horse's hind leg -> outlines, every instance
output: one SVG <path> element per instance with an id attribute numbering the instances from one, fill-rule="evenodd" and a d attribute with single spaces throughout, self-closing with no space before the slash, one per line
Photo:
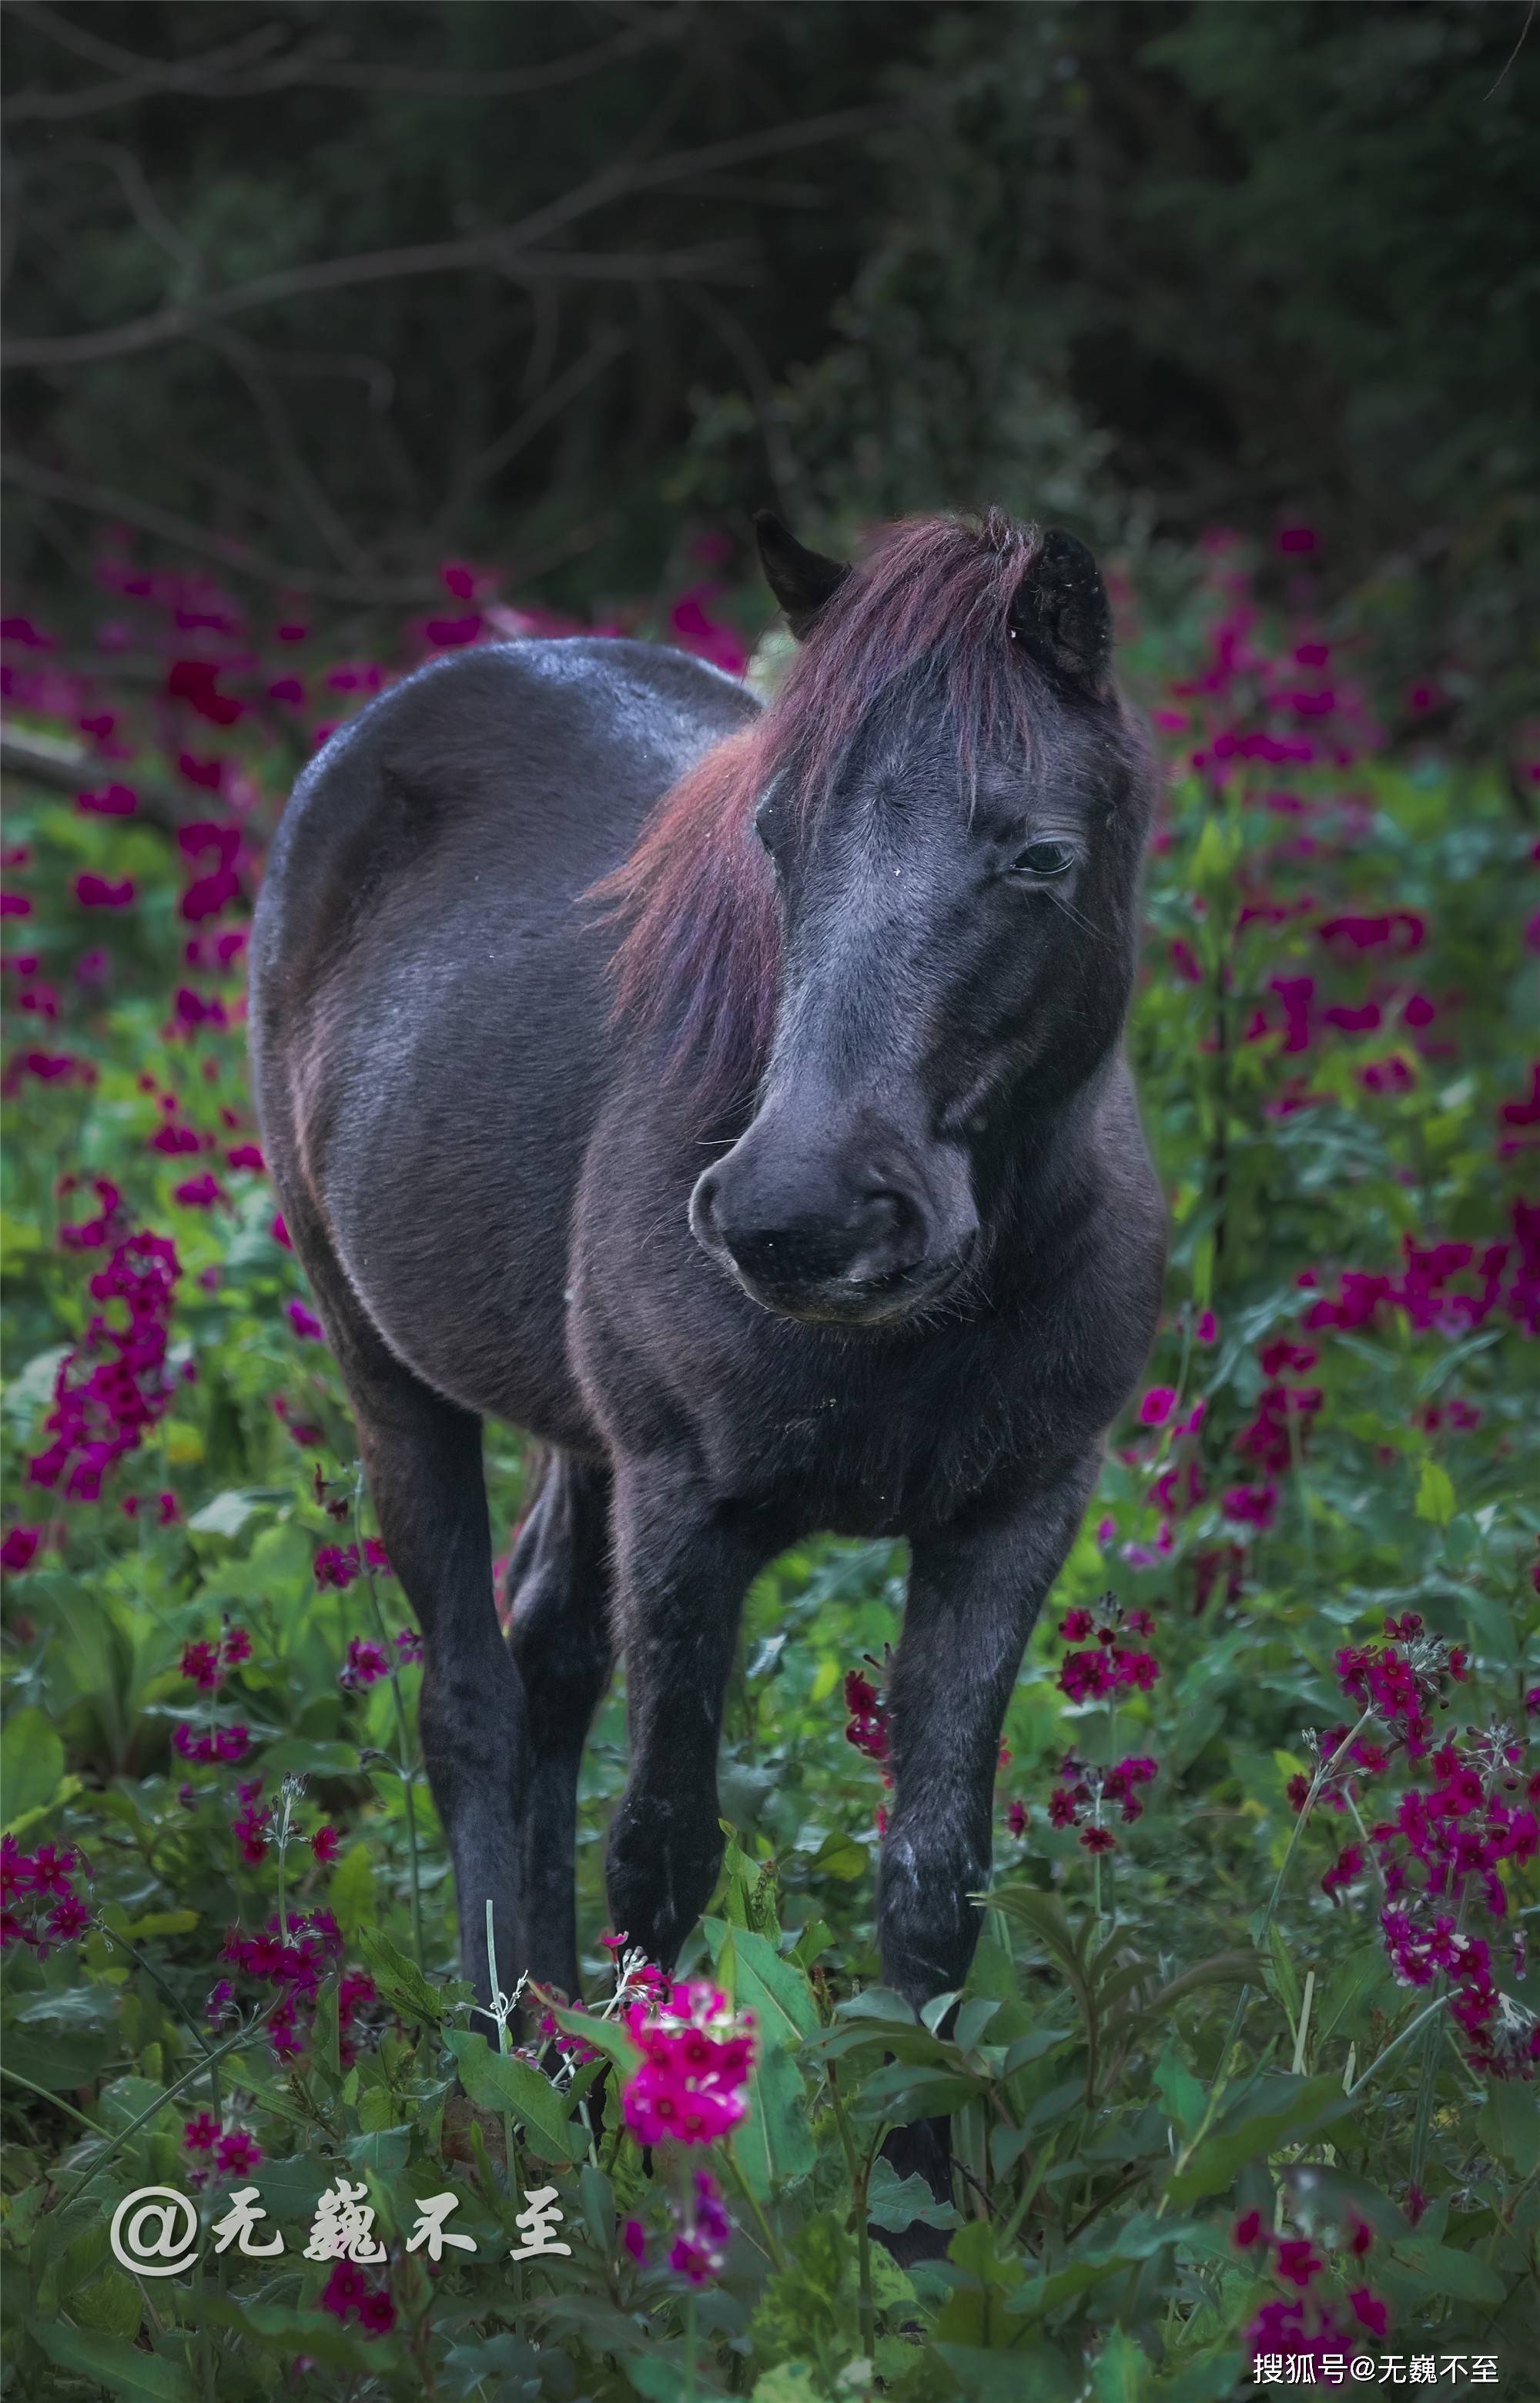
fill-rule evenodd
<path id="1" fill-rule="evenodd" d="M 493 1905 L 499 1982 L 510 1992 L 524 1965 L 524 1941 L 517 1907 L 519 1790 L 528 1743 L 527 1699 L 496 1618 L 479 1420 L 423 1384 L 382 1343 L 340 1272 L 320 1230 L 291 1210 L 288 1217 L 353 1400 L 362 1457 L 387 1552 L 422 1627 L 424 1658 L 420 1724 L 424 1764 L 455 1873 L 462 1968 L 484 1999 L 489 1995 L 485 1906 Z"/>
<path id="2" fill-rule="evenodd" d="M 575 1878 L 576 1792 L 583 1744 L 610 1672 L 612 1649 L 609 1627 L 609 1471 L 556 1451 L 546 1463 L 537 1495 L 510 1565 L 511 1648 L 528 1701 L 529 1751 L 521 1800 L 520 1896 L 531 1975 L 574 1996 L 577 1991 Z"/>

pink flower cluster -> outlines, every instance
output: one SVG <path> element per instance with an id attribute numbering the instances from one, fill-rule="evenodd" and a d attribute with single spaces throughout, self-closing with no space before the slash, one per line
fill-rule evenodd
<path id="1" fill-rule="evenodd" d="M 192 2154 L 200 2165 L 192 2173 L 189 2182 L 197 2186 L 205 2182 L 211 2169 L 215 2178 L 247 2176 L 259 2166 L 264 2157 L 261 2147 L 246 2131 L 239 2128 L 225 2130 L 207 2111 L 201 2111 L 184 2124 L 183 2148 Z"/>
<path id="2" fill-rule="evenodd" d="M 346 2258 L 335 2261 L 319 2299 L 319 2307 L 345 2324 L 354 2314 L 365 2332 L 371 2336 L 388 2333 L 395 2325 L 395 2309 L 387 2286 L 372 2286 L 357 2265 Z"/>
<path id="3" fill-rule="evenodd" d="M 280 2061 L 295 2058 L 303 2051 L 322 1979 L 340 1965 L 343 1940 L 332 1913 L 320 1908 L 309 1914 L 289 1912 L 285 1935 L 274 1915 L 261 1934 L 247 1937 L 238 1928 L 229 1931 L 220 1957 L 250 1979 L 280 1990 L 280 2000 L 266 2021 L 270 2041 Z M 354 2027 L 360 2012 L 378 1998 L 374 1982 L 366 1972 L 350 1968 L 340 1978 L 337 2003 L 341 2060 L 345 2067 L 356 2056 Z M 232 2005 L 235 1992 L 229 1979 L 221 1979 L 210 1997 L 210 2018 L 216 2025 Z"/>
<path id="4" fill-rule="evenodd" d="M 314 1555 L 313 1573 L 316 1585 L 321 1590 L 345 1590 L 359 1576 L 367 1572 L 382 1576 L 393 1575 L 391 1564 L 383 1545 L 374 1538 L 366 1538 L 361 1552 L 357 1544 L 321 1547 Z"/>
<path id="5" fill-rule="evenodd" d="M 846 1740 L 863 1755 L 880 1764 L 886 1764 L 890 1756 L 889 1714 L 877 1686 L 857 1670 L 847 1672 L 843 1686 L 844 1702 L 850 1715 L 845 1730 Z"/>
<path id="6" fill-rule="evenodd" d="M 179 1674 L 204 1692 L 217 1692 L 228 1671 L 250 1659 L 252 1647 L 249 1633 L 243 1628 L 228 1624 L 217 1643 L 204 1639 L 188 1642 L 184 1647 Z M 190 1721 L 181 1721 L 173 1730 L 172 1741 L 176 1752 L 188 1763 L 229 1765 L 242 1761 L 250 1746 L 249 1731 L 243 1724 L 198 1728 Z"/>
<path id="7" fill-rule="evenodd" d="M 693 2176 L 687 2213 L 675 2204 L 676 2233 L 668 2257 L 670 2268 L 696 2287 L 703 2286 L 719 2275 L 725 2264 L 727 2247 L 732 2235 L 732 2222 L 725 2207 L 718 2186 L 708 2172 L 697 2171 Z"/>
<path id="8" fill-rule="evenodd" d="M 29 1463 L 29 1481 L 49 1490 L 62 1485 L 69 1500 L 96 1500 L 108 1466 L 136 1448 L 170 1405 L 175 1382 L 169 1366 L 169 1324 L 180 1270 L 171 1240 L 142 1230 L 117 1243 L 106 1265 L 90 1279 L 90 1292 L 100 1303 L 121 1302 L 128 1313 L 128 1328 L 119 1332 L 101 1314 L 92 1315 L 82 1341 L 61 1362 L 47 1429 L 54 1440 Z"/>
<path id="9" fill-rule="evenodd" d="M 1446 1644 L 1426 1632 L 1419 1613 L 1388 1618 L 1383 1645 L 1340 1647 L 1336 1656 L 1337 1672 L 1344 1691 L 1361 1711 L 1371 1707 L 1396 1742 L 1405 1745 L 1409 1759 L 1420 1759 L 1429 1751 L 1434 1732 L 1432 1710 L 1447 1706 L 1442 1698 L 1448 1682 L 1464 1683 L 1469 1672 L 1464 1647 Z"/>
<path id="10" fill-rule="evenodd" d="M 746 2088 L 756 2055 L 752 2015 L 735 2015 L 723 1993 L 704 1980 L 673 1984 L 635 2000 L 625 2013 L 625 2025 L 645 2057 L 626 2084 L 622 2100 L 626 2125 L 643 2145 L 670 2141 L 687 2146 L 710 2144 L 729 2133 L 746 2115 Z"/>
<path id="11" fill-rule="evenodd" d="M 1061 1690 L 1074 1702 L 1106 1699 L 1124 1688 L 1150 1691 L 1159 1676 L 1158 1664 L 1150 1651 L 1125 1647 L 1118 1640 L 1122 1631 L 1140 1635 L 1153 1633 L 1154 1622 L 1143 1608 L 1125 1612 L 1111 1591 L 1103 1595 L 1094 1613 L 1082 1607 L 1070 1610 L 1061 1623 L 1061 1632 L 1070 1644 L 1081 1644 L 1094 1632 L 1098 1648 L 1072 1650 L 1061 1665 L 1058 1681 Z"/>
<path id="12" fill-rule="evenodd" d="M 1283 2353 L 1330 2375 L 1346 2378 L 1353 2347 L 1365 2333 L 1376 2339 L 1384 2337 L 1389 2324 L 1389 2306 L 1364 2283 L 1352 2286 L 1343 2297 L 1331 2297 L 1321 2290 L 1327 2272 L 1327 2260 L 1311 2238 L 1277 2236 L 1268 2229 L 1258 2210 L 1245 2212 L 1235 2223 L 1232 2239 L 1240 2251 L 1267 2260 L 1279 2283 L 1294 2290 L 1290 2295 L 1263 2303 L 1242 2339 L 1254 2361 L 1262 2354 Z M 1371 2251 L 1374 2237 L 1367 2224 L 1354 2215 L 1339 2247 L 1348 2257 L 1348 2277 Z M 1350 2319 L 1340 2317 L 1344 2301 Z"/>
<path id="13" fill-rule="evenodd" d="M 1403 1263 L 1399 1275 L 1344 1271 L 1334 1292 L 1320 1291 L 1304 1312 L 1306 1329 L 1353 1331 L 1373 1325 L 1382 1311 L 1399 1311 L 1413 1328 L 1460 1334 L 1480 1327 L 1499 1312 L 1529 1335 L 1540 1334 L 1540 1203 L 1515 1198 L 1511 1211 L 1512 1236 L 1478 1247 L 1466 1241 L 1418 1243 L 1410 1235 L 1403 1238 Z M 1317 1286 L 1320 1278 L 1309 1271 L 1301 1283 Z"/>
<path id="14" fill-rule="evenodd" d="M 23 1854 L 14 1835 L 0 1836 L 0 1951 L 20 1941 L 34 1950 L 42 1961 L 52 1945 L 75 1941 L 90 1923 L 90 1909 L 76 1890 L 73 1878 L 83 1869 L 79 1856 L 72 1848 L 60 1852 L 51 1842 L 41 1843 L 34 1854 Z"/>
<path id="15" fill-rule="evenodd" d="M 1117 1841 L 1103 1816 L 1109 1806 L 1117 1809 L 1125 1824 L 1137 1821 L 1145 1807 L 1139 1789 L 1155 1779 L 1158 1764 L 1149 1756 L 1129 1756 L 1109 1770 L 1085 1762 L 1072 1752 L 1063 1757 L 1060 1771 L 1061 1782 L 1050 1792 L 1048 1813 L 1053 1827 L 1081 1827 L 1081 1846 L 1094 1854 L 1114 1850 Z"/>

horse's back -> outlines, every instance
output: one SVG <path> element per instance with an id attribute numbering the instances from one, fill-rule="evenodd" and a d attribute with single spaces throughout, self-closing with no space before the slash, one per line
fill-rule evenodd
<path id="1" fill-rule="evenodd" d="M 650 807 L 688 765 L 755 710 L 744 688 L 677 652 L 623 641 L 576 639 L 484 647 L 436 664 L 382 696 L 329 743 L 299 781 L 274 843 L 254 930 L 251 1043 L 268 1162 L 302 1252 L 324 1244 L 387 1344 L 426 1382 L 471 1408 L 500 1412 L 569 1442 L 584 1431 L 565 1358 L 563 1296 L 572 1197 L 611 1068 L 606 932 L 582 896 L 627 854 Z"/>

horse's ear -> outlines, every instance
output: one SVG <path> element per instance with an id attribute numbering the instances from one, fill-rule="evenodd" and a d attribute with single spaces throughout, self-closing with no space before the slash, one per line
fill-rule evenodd
<path id="1" fill-rule="evenodd" d="M 770 587 L 784 613 L 790 632 L 798 640 L 804 639 L 823 607 L 850 574 L 849 566 L 803 546 L 772 511 L 756 511 L 754 521 L 760 560 Z"/>
<path id="2" fill-rule="evenodd" d="M 1102 695 L 1110 690 L 1113 639 L 1112 616 L 1104 586 L 1092 554 L 1074 535 L 1052 528 L 1045 534 L 1013 596 L 1009 616 L 1010 635 L 1031 657 L 1056 675 Z"/>

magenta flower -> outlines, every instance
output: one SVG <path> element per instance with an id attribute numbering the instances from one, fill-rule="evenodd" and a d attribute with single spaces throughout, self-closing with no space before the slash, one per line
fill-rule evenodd
<path id="1" fill-rule="evenodd" d="M 884 1763 L 889 1756 L 889 1715 L 876 1687 L 857 1670 L 846 1674 L 843 1691 L 846 1707 L 851 1715 L 845 1729 L 846 1741 L 875 1762 Z"/>
<path id="2" fill-rule="evenodd" d="M 350 2261 L 340 2259 L 335 2262 L 319 2299 L 320 2307 L 343 2321 L 359 2309 L 368 2297 L 370 2289 L 360 2269 Z"/>
<path id="3" fill-rule="evenodd" d="M 317 1863 L 323 1867 L 331 1867 L 340 1853 L 341 1840 L 340 1832 L 334 1826 L 327 1824 L 315 1830 L 310 1838 L 311 1848 Z"/>
<path id="4" fill-rule="evenodd" d="M 42 1535 L 41 1527 L 14 1526 L 8 1531 L 0 1546 L 0 1566 L 11 1573 L 20 1573 L 30 1567 L 39 1549 Z"/>
<path id="5" fill-rule="evenodd" d="M 226 1630 L 221 1646 L 221 1657 L 226 1667 L 233 1667 L 241 1664 L 250 1657 L 252 1649 L 250 1634 L 243 1628 L 229 1626 Z"/>
<path id="6" fill-rule="evenodd" d="M 55 1906 L 47 1922 L 47 1934 L 56 1941 L 71 1941 L 80 1935 L 90 1923 L 91 1914 L 89 1908 L 81 1898 L 70 1892 Z"/>
<path id="7" fill-rule="evenodd" d="M 34 1892 L 40 1895 L 54 1895 L 67 1899 L 74 1896 L 70 1879 L 78 1865 L 78 1854 L 71 1848 L 61 1853 L 51 1842 L 39 1845 L 30 1863 L 30 1870 L 26 1882 Z"/>
<path id="8" fill-rule="evenodd" d="M 330 1546 L 321 1548 L 316 1553 L 313 1563 L 313 1575 L 318 1588 L 343 1590 L 360 1575 L 360 1562 L 357 1547 L 350 1545 L 346 1547 Z"/>
<path id="9" fill-rule="evenodd" d="M 631 2005 L 625 2021 L 645 2058 L 626 2085 L 622 2101 L 626 2124 L 644 2145 L 670 2141 L 687 2146 L 709 2144 L 728 2133 L 746 2115 L 746 2088 L 756 2052 L 751 2016 L 735 2017 L 724 1995 L 705 1981 L 677 1983 Z"/>
<path id="10" fill-rule="evenodd" d="M 132 878 L 125 877 L 114 882 L 90 871 L 76 876 L 74 889 L 77 902 L 84 908 L 118 910 L 131 907 L 135 897 L 135 887 Z"/>
<path id="11" fill-rule="evenodd" d="M 206 1690 L 216 1688 L 221 1682 L 222 1674 L 219 1649 L 215 1644 L 204 1641 L 189 1642 L 184 1648 L 180 1667 L 181 1676 Z"/>
<path id="12" fill-rule="evenodd" d="M 223 1200 L 223 1190 L 211 1172 L 206 1171 L 200 1176 L 184 1181 L 173 1188 L 173 1200 L 182 1206 L 192 1208 L 214 1208 Z"/>
<path id="13" fill-rule="evenodd" d="M 212 2152 L 221 2133 L 220 2123 L 204 2110 L 184 2124 L 183 2147 L 194 2152 Z"/>
<path id="14" fill-rule="evenodd" d="M 318 1317 L 301 1301 L 292 1298 L 285 1305 L 286 1314 L 295 1332 L 301 1340 L 325 1341 L 325 1330 Z"/>
<path id="15" fill-rule="evenodd" d="M 1166 1423 L 1177 1399 L 1174 1389 L 1168 1387 L 1153 1387 L 1145 1393 L 1141 1402 L 1139 1415 L 1142 1424 L 1157 1428 Z"/>
<path id="16" fill-rule="evenodd" d="M 240 2176 L 248 2174 L 259 2165 L 263 2158 L 261 2148 L 244 2130 L 236 2129 L 226 2133 L 218 2141 L 215 2148 L 215 2161 L 217 2172 L 221 2176 Z"/>
<path id="17" fill-rule="evenodd" d="M 346 1690 L 365 1688 L 390 1674 L 390 1663 L 384 1649 L 377 1643 L 364 1639 L 354 1638 L 350 1641 L 345 1665 L 339 1674 L 339 1682 Z"/>

